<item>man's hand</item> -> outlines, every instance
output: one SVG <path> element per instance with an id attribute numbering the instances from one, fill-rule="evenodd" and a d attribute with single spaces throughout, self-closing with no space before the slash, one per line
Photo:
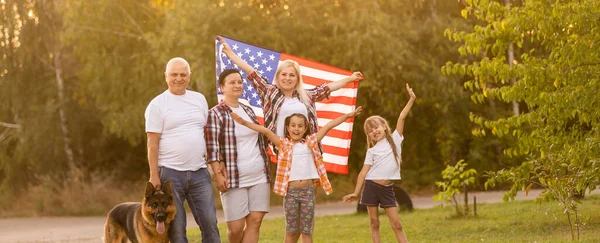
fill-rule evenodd
<path id="1" fill-rule="evenodd" d="M 161 182 L 159 176 L 151 176 L 149 182 L 151 182 L 155 188 L 156 190 L 160 190 L 161 188 Z"/>

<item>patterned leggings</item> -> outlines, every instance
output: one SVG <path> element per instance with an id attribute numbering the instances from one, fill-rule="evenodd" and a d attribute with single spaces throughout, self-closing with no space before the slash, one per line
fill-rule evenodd
<path id="1" fill-rule="evenodd" d="M 299 231 L 303 234 L 308 235 L 312 235 L 315 209 L 315 188 L 311 186 L 312 187 L 300 188 L 289 188 L 284 199 L 284 207 L 286 222 L 286 232 L 291 233 L 296 233 Z"/>

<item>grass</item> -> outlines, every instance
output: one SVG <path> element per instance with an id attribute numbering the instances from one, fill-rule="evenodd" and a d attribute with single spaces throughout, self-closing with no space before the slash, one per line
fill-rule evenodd
<path id="1" fill-rule="evenodd" d="M 400 218 L 410 242 L 568 242 L 571 238 L 567 217 L 557 202 L 545 202 L 538 205 L 532 201 L 518 201 L 505 203 L 477 205 L 478 215 L 459 218 L 454 216 L 454 209 L 450 207 L 426 209 L 400 213 Z M 313 239 L 317 242 L 370 242 L 369 220 L 367 214 L 352 214 L 348 215 L 317 217 Z M 580 210 L 584 219 L 579 242 L 600 242 L 600 236 L 600 202 L 600 196 L 591 196 L 582 203 Z M 263 221 L 259 242 L 282 242 L 285 228 L 285 221 L 281 218 Z M 381 225 L 380 229 L 382 242 L 396 242 L 386 217 L 383 213 L 380 217 Z M 200 231 L 196 229 L 188 229 L 188 237 L 191 242 L 200 242 Z M 223 222 L 219 226 L 222 242 L 226 242 L 226 226 Z"/>

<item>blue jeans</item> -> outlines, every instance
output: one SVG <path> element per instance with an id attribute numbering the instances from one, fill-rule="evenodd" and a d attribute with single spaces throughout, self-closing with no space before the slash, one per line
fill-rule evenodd
<path id="1" fill-rule="evenodd" d="M 192 212 L 193 216 L 201 231 L 202 242 L 220 242 L 220 236 L 217 226 L 216 207 L 215 209 L 213 190 L 210 179 L 210 175 L 205 167 L 196 171 L 179 171 L 164 167 L 160 167 L 159 172 L 161 183 L 167 180 L 171 181 L 177 212 L 169 230 L 170 240 L 173 243 L 187 243 L 186 228 L 186 215 L 184 205 L 186 199 Z"/>

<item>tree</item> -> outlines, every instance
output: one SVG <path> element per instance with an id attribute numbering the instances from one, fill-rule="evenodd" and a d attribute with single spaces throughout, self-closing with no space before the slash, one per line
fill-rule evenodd
<path id="1" fill-rule="evenodd" d="M 524 113 L 491 119 L 477 114 L 471 114 L 471 120 L 480 127 L 480 135 L 489 130 L 494 136 L 515 138 L 516 142 L 512 147 L 504 150 L 504 154 L 521 159 L 522 163 L 509 168 L 491 172 L 486 187 L 509 181 L 512 186 L 505 199 L 513 198 L 519 190 L 528 190 L 535 184 L 542 186 L 545 190 L 540 199 L 556 198 L 563 206 L 571 224 L 572 239 L 578 238 L 580 225 L 577 207 L 578 199 L 576 195 L 595 188 L 600 184 L 600 135 L 600 115 L 597 111 L 598 103 L 597 94 L 600 89 L 600 73 L 596 72 L 600 64 L 600 48 L 597 44 L 600 39 L 598 15 L 600 5 L 599 1 L 543 1 L 523 0 L 507 8 L 501 2 L 486 0 L 475 1 L 465 1 L 466 5 L 462 12 L 464 17 L 470 16 L 480 22 L 470 32 L 448 31 L 450 39 L 462 43 L 459 52 L 467 58 L 467 63 L 448 63 L 442 70 L 447 73 L 464 74 L 472 79 L 464 83 L 473 93 L 472 98 L 474 102 L 481 104 L 486 100 L 497 100 L 508 103 L 514 100 L 526 105 Z M 506 55 L 511 43 L 516 43 L 514 65 L 508 65 Z"/>

